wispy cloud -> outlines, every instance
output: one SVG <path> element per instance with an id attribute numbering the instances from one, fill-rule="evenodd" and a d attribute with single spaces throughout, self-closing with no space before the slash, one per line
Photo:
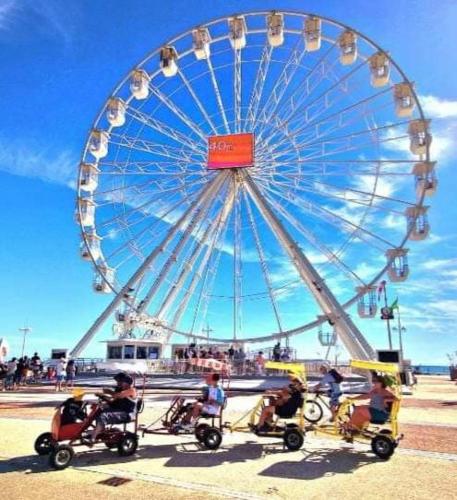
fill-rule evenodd
<path id="1" fill-rule="evenodd" d="M 73 154 L 69 151 L 55 151 L 48 147 L 44 147 L 38 144 L 26 144 L 22 141 L 8 141 L 0 137 L 0 171 L 15 175 L 40 179 L 44 181 L 59 184 L 74 189 L 77 169 L 77 161 Z"/>
<path id="2" fill-rule="evenodd" d="M 18 2 L 15 0 L 0 0 L 0 30 L 8 30 L 11 26 L 13 22 L 17 12 L 18 8 Z"/>
<path id="3" fill-rule="evenodd" d="M 68 46 L 72 42 L 75 32 L 76 24 L 80 17 L 80 7 L 74 2 L 65 2 L 58 0 L 0 0 L 0 30 L 6 31 L 10 31 L 14 29 L 18 32 L 23 31 L 25 26 L 28 31 L 38 32 L 42 35 L 47 36 L 55 36 L 62 40 L 64 46 Z"/>

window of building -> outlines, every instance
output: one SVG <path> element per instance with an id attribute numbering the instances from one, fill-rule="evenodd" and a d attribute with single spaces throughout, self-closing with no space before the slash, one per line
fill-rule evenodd
<path id="1" fill-rule="evenodd" d="M 148 359 L 158 359 L 159 355 L 159 348 L 157 347 L 149 347 L 148 350 Z"/>
<path id="2" fill-rule="evenodd" d="M 108 359 L 122 359 L 122 346 L 108 346 Z"/>
<path id="3" fill-rule="evenodd" d="M 139 359 L 146 359 L 147 357 L 147 347 L 145 346 L 137 346 L 136 351 L 136 358 Z"/>
<path id="4" fill-rule="evenodd" d="M 124 359 L 134 359 L 135 353 L 135 346 L 133 345 L 125 345 L 124 348 Z"/>

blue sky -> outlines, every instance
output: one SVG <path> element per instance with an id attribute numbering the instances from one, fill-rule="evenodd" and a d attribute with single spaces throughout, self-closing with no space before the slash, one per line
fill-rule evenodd
<path id="1" fill-rule="evenodd" d="M 456 62 L 456 37 L 457 5 L 452 0 L 440 2 L 439 10 L 433 1 L 379 1 L 374 4 L 365 1 L 341 2 L 207 1 L 204 15 L 198 1 L 175 1 L 163 9 L 159 3 L 134 1 L 74 1 L 65 3 L 51 0 L 0 0 L 0 51 L 4 70 L 0 76 L 0 85 L 4 112 L 0 140 L 0 175 L 3 188 L 3 201 L 0 216 L 4 235 L 0 255 L 3 283 L 0 293 L 3 315 L 0 336 L 5 336 L 17 354 L 21 341 L 18 329 L 26 321 L 34 328 L 28 339 L 29 350 L 38 350 L 45 356 L 52 347 L 72 347 L 107 303 L 110 297 L 96 295 L 91 291 L 92 269 L 78 257 L 79 231 L 73 220 L 77 167 L 88 129 L 114 86 L 144 56 L 177 34 L 211 18 L 254 9 L 298 9 L 328 16 L 351 26 L 372 38 L 389 51 L 416 86 L 427 114 L 433 121 L 433 156 L 439 163 L 439 190 L 431 200 L 430 221 L 433 233 L 427 241 L 410 246 L 411 279 L 400 286 L 389 285 L 390 297 L 399 295 L 406 330 L 406 355 L 421 363 L 446 363 L 446 353 L 457 350 L 457 342 L 453 327 L 457 318 L 457 233 L 455 197 L 454 146 L 457 127 Z M 381 321 L 375 319 L 358 323 L 375 347 L 385 347 L 385 329 Z M 320 350 L 313 331 L 293 341 L 301 354 L 314 358 Z M 103 348 L 95 341 L 86 354 L 100 354 Z M 96 339 L 101 340 L 109 336 L 109 324 Z"/>

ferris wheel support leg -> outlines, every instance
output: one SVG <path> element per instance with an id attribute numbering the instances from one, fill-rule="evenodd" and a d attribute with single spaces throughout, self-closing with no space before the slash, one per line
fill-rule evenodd
<path id="1" fill-rule="evenodd" d="M 189 275 L 192 270 L 195 263 L 201 254 L 206 244 L 207 240 L 215 234 L 219 225 L 222 221 L 227 209 L 226 210 L 227 201 L 222 207 L 219 214 L 207 227 L 200 241 L 196 245 L 191 255 L 188 260 L 184 265 L 180 275 L 170 289 L 164 300 L 156 312 L 154 316 L 162 320 L 166 316 L 167 312 L 175 300 L 179 292 L 182 288 Z M 227 198 L 234 197 L 230 193 Z"/>
<path id="2" fill-rule="evenodd" d="M 313 295 L 316 301 L 330 321 L 335 324 L 335 329 L 352 358 L 365 359 L 375 359 L 375 353 L 360 331 L 346 313 L 322 278 L 277 217 L 250 176 L 243 171 L 243 174 L 247 189 L 258 209 L 272 230 L 281 246 L 288 255 L 298 272 L 301 278 Z"/>
<path id="3" fill-rule="evenodd" d="M 197 285 L 203 277 L 204 272 L 215 249 L 216 249 L 218 240 L 224 232 L 225 227 L 234 205 L 235 197 L 234 189 L 232 188 L 226 199 L 221 216 L 221 220 L 216 229 L 216 233 L 211 244 L 208 247 L 201 261 L 196 273 L 192 277 L 191 282 L 186 292 L 180 301 L 171 323 L 171 328 L 175 329 L 179 323 L 186 309 L 190 299 Z M 171 336 L 172 332 L 167 339 Z"/>
<path id="4" fill-rule="evenodd" d="M 219 185 L 221 181 L 218 174 L 213 180 L 206 184 L 202 190 L 200 197 L 194 200 L 188 209 L 180 218 L 175 225 L 171 227 L 164 239 L 148 256 L 143 263 L 131 277 L 124 286 L 117 294 L 110 303 L 69 354 L 73 357 L 78 357 L 87 346 L 97 332 L 118 306 L 123 301 L 125 297 L 143 275 L 155 259 L 168 245 L 183 225 L 188 217 L 200 204 L 206 193 L 214 191 L 214 186 Z"/>
<path id="5" fill-rule="evenodd" d="M 136 312 L 140 313 L 144 311 L 150 303 L 161 286 L 173 264 L 177 261 L 178 256 L 194 231 L 207 214 L 211 203 L 219 192 L 228 176 L 228 172 L 222 172 L 217 178 L 208 191 L 202 195 L 200 199 L 194 215 L 191 219 L 187 227 L 173 251 L 162 268 L 159 274 L 138 307 Z"/>

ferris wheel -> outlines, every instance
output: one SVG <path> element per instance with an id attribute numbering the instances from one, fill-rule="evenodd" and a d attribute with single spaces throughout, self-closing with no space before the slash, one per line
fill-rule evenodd
<path id="1" fill-rule="evenodd" d="M 78 356 L 101 326 L 115 312 L 117 328 L 135 335 L 135 327 L 161 332 L 167 342 L 172 334 L 196 338 L 209 320 L 215 328 L 214 340 L 256 342 L 287 338 L 329 322 L 352 357 L 373 358 L 373 350 L 351 318 L 351 306 L 356 304 L 359 316 L 370 319 L 376 315 L 376 283 L 386 273 L 392 282 L 404 281 L 409 274 L 407 241 L 425 239 L 430 230 L 425 199 L 436 191 L 435 163 L 430 159 L 430 121 L 425 119 L 413 85 L 388 53 L 362 33 L 330 19 L 299 12 L 252 12 L 211 21 L 173 38 L 136 65 L 116 87 L 92 125 L 80 164 L 76 215 L 82 231 L 81 256 L 95 264 L 94 291 L 114 294 L 114 298 L 71 353 Z"/>

